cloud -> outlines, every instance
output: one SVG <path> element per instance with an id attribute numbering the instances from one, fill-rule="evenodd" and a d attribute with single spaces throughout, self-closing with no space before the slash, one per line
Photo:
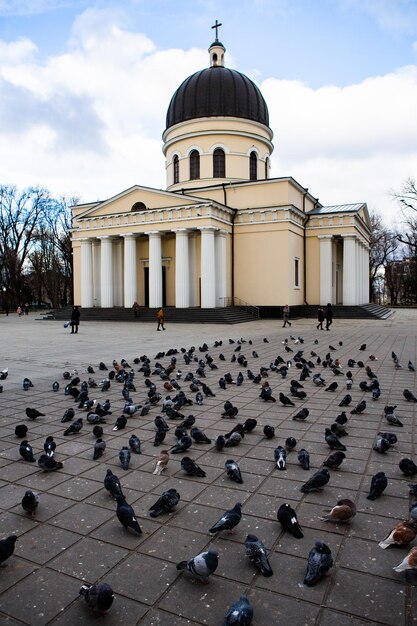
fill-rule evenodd
<path id="1" fill-rule="evenodd" d="M 388 32 L 396 34 L 406 33 L 417 34 L 417 8 L 415 0 L 341 0 L 341 4 L 343 8 L 348 9 L 352 8 L 367 14 L 374 19 L 377 24 L 384 32 Z"/>
<path id="2" fill-rule="evenodd" d="M 46 187 L 55 195 L 76 195 L 87 201 L 104 199 L 134 184 L 165 187 L 165 174 L 161 136 L 165 126 L 165 114 L 173 92 L 187 76 L 208 65 L 206 49 L 159 49 L 146 34 L 130 30 L 120 12 L 88 9 L 75 20 L 65 52 L 40 61 L 36 47 L 29 39 L 6 43 L 0 41 L 0 167 L 2 182 L 24 186 L 36 184 Z M 315 89 L 302 82 L 280 80 L 271 76 L 259 85 L 269 106 L 271 126 L 275 134 L 272 172 L 274 176 L 292 176 L 326 204 L 367 201 L 370 207 L 382 212 L 388 221 L 396 208 L 389 191 L 400 187 L 403 180 L 417 172 L 417 67 L 412 65 L 382 76 L 370 77 L 362 82 L 342 88 L 330 85 Z"/>

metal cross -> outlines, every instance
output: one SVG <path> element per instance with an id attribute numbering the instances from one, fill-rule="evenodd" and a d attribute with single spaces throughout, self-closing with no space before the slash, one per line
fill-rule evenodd
<path id="1" fill-rule="evenodd" d="M 215 40 L 218 41 L 218 28 L 223 25 L 220 22 L 219 24 L 216 18 L 215 24 L 210 28 L 215 29 L 216 29 L 216 36 Z"/>

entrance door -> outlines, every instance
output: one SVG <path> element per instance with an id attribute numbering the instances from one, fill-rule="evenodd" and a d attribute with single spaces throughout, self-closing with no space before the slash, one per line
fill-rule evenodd
<path id="1" fill-rule="evenodd" d="M 144 267 L 144 306 L 149 308 L 149 267 Z M 166 305 L 166 269 L 163 265 L 162 270 L 162 300 L 163 298 L 162 306 L 165 307 Z"/>

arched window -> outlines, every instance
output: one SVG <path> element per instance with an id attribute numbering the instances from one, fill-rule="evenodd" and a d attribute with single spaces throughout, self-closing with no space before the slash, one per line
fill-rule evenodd
<path id="1" fill-rule="evenodd" d="M 266 157 L 265 162 L 265 179 L 268 179 L 269 173 L 269 159 L 270 158 Z"/>
<path id="2" fill-rule="evenodd" d="M 225 153 L 221 148 L 217 148 L 213 153 L 213 178 L 225 178 L 226 174 L 225 173 Z"/>
<path id="3" fill-rule="evenodd" d="M 174 184 L 178 183 L 179 181 L 179 159 L 178 155 L 174 155 L 173 160 L 173 168 Z"/>
<path id="4" fill-rule="evenodd" d="M 198 150 L 194 150 L 190 153 L 189 157 L 190 161 L 190 180 L 200 179 L 200 156 Z"/>
<path id="5" fill-rule="evenodd" d="M 257 155 L 254 151 L 250 153 L 250 168 L 249 166 L 250 172 L 250 180 L 257 180 Z"/>

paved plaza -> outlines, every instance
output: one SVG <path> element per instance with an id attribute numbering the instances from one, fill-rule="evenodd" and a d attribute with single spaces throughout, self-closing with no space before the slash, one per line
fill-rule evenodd
<path id="1" fill-rule="evenodd" d="M 405 387 L 417 394 L 416 375 L 407 368 L 408 359 L 416 363 L 417 311 L 398 310 L 387 321 L 335 320 L 331 332 L 317 331 L 315 320 L 294 320 L 289 330 L 277 319 L 231 326 L 171 324 L 166 320 L 167 331 L 156 333 L 156 324 L 81 322 L 79 335 L 71 335 L 60 322 L 35 320 L 36 315 L 0 317 L 1 369 L 10 368 L 0 396 L 0 521 L 1 539 L 13 533 L 18 536 L 15 552 L 0 571 L 0 624 L 72 626 L 80 624 L 136 625 L 149 626 L 222 625 L 227 608 L 245 592 L 254 608 L 253 626 L 272 626 L 276 624 L 335 626 L 367 624 L 403 625 L 417 623 L 416 572 L 398 573 L 392 569 L 407 555 L 408 547 L 381 549 L 377 544 L 397 522 L 408 518 L 410 499 L 407 483 L 413 481 L 402 474 L 397 464 L 404 457 L 415 459 L 416 407 L 401 395 Z M 196 346 L 196 356 L 205 360 L 205 354 L 197 349 L 206 341 L 219 370 L 206 369 L 206 382 L 216 395 L 182 410 L 185 416 L 194 414 L 197 424 L 214 442 L 210 445 L 193 445 L 187 453 L 206 471 L 206 478 L 189 477 L 180 469 L 181 454 L 173 456 L 161 476 L 152 474 L 161 448 L 154 447 L 155 417 L 161 414 L 161 403 L 145 417 L 130 416 L 125 430 L 115 432 L 111 429 L 123 409 L 122 384 L 112 381 L 108 393 L 92 387 L 89 398 L 111 401 L 112 412 L 103 428 L 107 447 L 102 458 L 94 462 L 92 426 L 85 422 L 80 434 L 64 438 L 63 412 L 73 406 L 76 418 L 87 416 L 64 391 L 63 372 L 77 370 L 80 380 L 88 380 L 87 366 L 95 368 L 92 376 L 98 383 L 108 374 L 97 369 L 101 360 L 111 369 L 112 361 L 124 358 L 134 367 L 136 391 L 131 393 L 134 402 L 142 405 L 147 398 L 144 377 L 132 360 L 145 354 L 167 367 L 172 357 L 154 358 L 160 350 Z M 324 359 L 332 344 L 345 372 L 348 358 L 364 361 L 377 374 L 382 393 L 377 401 L 358 387 L 367 377 L 364 369 L 353 367 L 352 409 L 363 397 L 368 404 L 364 414 L 349 415 L 346 458 L 322 492 L 303 494 L 299 487 L 318 469 L 330 453 L 323 434 L 341 411 L 338 405 L 346 393 L 345 379 L 316 364 L 313 372 L 321 371 L 327 382 L 339 382 L 334 394 L 314 385 L 310 377 L 303 384 L 308 397 L 290 408 L 260 400 L 260 387 L 245 376 L 249 367 L 256 374 L 280 355 L 286 360 L 302 349 L 308 361 L 312 350 Z M 30 428 L 27 437 L 38 459 L 46 436 L 52 434 L 57 444 L 56 459 L 63 462 L 63 470 L 47 473 L 20 458 L 14 428 L 22 422 Z M 119 476 L 127 501 L 134 507 L 143 535 L 126 532 L 115 515 L 116 504 L 102 486 L 107 467 Z M 175 565 L 212 546 L 219 551 L 219 565 L 207 586 L 176 570 Z M 312 588 L 303 585 L 308 553 L 318 539 L 329 545 L 335 562 L 330 574 Z M 78 593 L 81 584 L 105 581 L 112 585 L 116 598 L 106 617 L 92 613 Z M 398 443 L 383 456 L 372 450 L 379 430 L 393 430 L 382 415 L 385 404 L 398 405 L 396 413 L 405 426 L 397 429 Z M 266 578 L 256 571 L 245 555 L 244 542 L 248 532 L 257 535 L 267 547 L 274 576 Z M 257 427 L 236 447 L 217 452 L 214 445 L 215 438 L 250 417 L 258 419 Z M 234 535 L 209 536 L 208 530 L 224 511 L 241 501 L 243 517 Z M 349 525 L 330 524 L 318 519 L 342 497 L 355 501 L 358 513 Z M 182 498 L 175 512 L 151 519 L 148 508 L 168 488 L 176 488 Z M 305 537 L 297 540 L 281 529 L 276 512 L 285 501 L 295 509 Z M 117 454 L 134 432 L 142 441 L 142 455 L 132 455 L 129 471 L 123 471 Z M 293 366 L 285 380 L 276 372 L 269 372 L 268 380 L 277 399 L 280 391 L 289 396 L 291 378 L 299 379 L 299 370 Z M 286 471 L 277 471 L 273 452 L 289 435 L 297 438 L 296 450 L 288 453 Z M 367 500 L 371 478 L 377 471 L 385 471 L 389 483 L 384 495 L 373 502 Z M 27 517 L 20 503 L 27 488 L 40 494 L 40 503 L 34 518 Z M 236 484 L 225 475 L 224 464 L 229 457 L 240 463 L 244 484 Z M 195 398 L 183 376 L 197 369 L 198 363 L 185 364 L 179 351 L 177 366 L 183 373 L 179 383 L 188 397 Z M 229 371 L 235 379 L 240 370 L 244 375 L 243 386 L 230 385 L 223 391 L 217 383 L 221 375 Z M 304 447 L 310 452 L 311 471 L 304 471 L 297 460 L 297 450 Z M 240 409 L 236 419 L 222 419 L 223 404 L 228 399 Z M 247 358 L 247 369 L 230 362 L 242 337 L 241 351 Z M 166 420 L 171 428 L 162 447 L 174 446 L 177 421 Z M 47 415 L 33 422 L 26 419 L 25 407 L 34 407 Z M 262 432 L 265 423 L 276 427 L 276 438 L 267 441 Z M 304 423 L 291 419 L 304 405 L 311 412 Z M 151 375 L 159 391 L 166 396 L 160 376 Z M 35 386 L 24 392 L 21 382 L 26 375 Z M 395 351 L 403 368 L 396 370 L 390 352 Z M 55 379 L 61 384 L 57 394 L 51 390 Z M 294 353 L 284 352 L 284 337 Z M 304 338 L 298 345 L 289 336 Z M 214 349 L 216 339 L 224 344 Z"/>

